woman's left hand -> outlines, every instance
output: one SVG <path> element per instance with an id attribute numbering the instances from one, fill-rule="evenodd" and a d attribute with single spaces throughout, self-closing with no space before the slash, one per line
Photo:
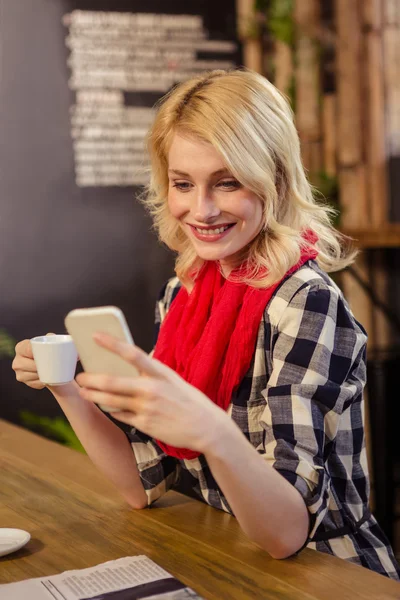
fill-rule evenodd
<path id="1" fill-rule="evenodd" d="M 89 401 L 119 409 L 119 412 L 112 412 L 113 417 L 122 422 L 132 426 L 152 437 L 170 445 L 187 448 L 203 453 L 220 438 L 223 430 L 231 427 L 232 421 L 224 411 L 216 405 L 203 393 L 188 383 L 170 368 L 138 348 L 105 334 L 97 334 L 93 337 L 99 345 L 120 356 L 128 363 L 134 365 L 141 374 L 137 377 L 120 377 L 102 374 L 80 373 L 76 379 L 81 388 L 80 393 L 83 398 Z"/>

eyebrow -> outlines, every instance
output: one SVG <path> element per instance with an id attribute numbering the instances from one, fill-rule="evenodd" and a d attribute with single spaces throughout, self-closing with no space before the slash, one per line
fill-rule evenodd
<path id="1" fill-rule="evenodd" d="M 173 169 L 169 169 L 169 173 L 172 173 L 179 176 L 187 177 L 191 177 L 190 174 L 182 171 Z M 227 168 L 223 168 L 221 169 L 220 169 L 211 173 L 211 176 L 219 175 L 225 173 L 230 173 L 229 169 Z"/>

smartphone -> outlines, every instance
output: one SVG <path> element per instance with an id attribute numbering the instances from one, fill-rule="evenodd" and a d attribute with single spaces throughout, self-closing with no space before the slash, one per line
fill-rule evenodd
<path id="1" fill-rule="evenodd" d="M 83 369 L 89 373 L 100 373 L 119 376 L 134 377 L 139 374 L 137 369 L 119 356 L 100 346 L 93 340 L 93 334 L 97 332 L 107 333 L 121 340 L 133 345 L 132 336 L 123 313 L 117 306 L 103 306 L 101 307 L 75 309 L 69 312 L 64 321 L 66 329 L 74 341 Z M 107 412 L 118 412 L 119 409 L 111 408 L 103 405 L 99 405 L 101 409 Z"/>

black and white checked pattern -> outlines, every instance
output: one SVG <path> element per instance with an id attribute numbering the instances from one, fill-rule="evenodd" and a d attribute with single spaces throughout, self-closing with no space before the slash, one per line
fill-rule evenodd
<path id="1" fill-rule="evenodd" d="M 310 261 L 280 285 L 266 309 L 259 328 L 257 342 L 251 367 L 233 398 L 228 411 L 248 440 L 266 460 L 300 492 L 308 508 L 311 523 L 306 547 L 334 555 L 398 580 L 400 572 L 388 542 L 373 516 L 368 514 L 369 483 L 364 431 L 364 406 L 362 394 L 366 376 L 365 356 L 366 348 L 366 333 L 354 318 L 340 290 L 328 275 L 320 270 L 315 261 Z M 192 460 L 179 460 L 164 454 L 154 441 L 141 432 L 132 430 L 129 435 L 150 505 L 170 488 L 182 489 L 182 484 L 206 503 L 228 512 L 232 512 L 203 456 Z M 179 279 L 173 278 L 165 286 L 156 307 L 156 333 L 180 286 Z M 364 521 L 359 527 L 355 526 L 364 516 Z"/>

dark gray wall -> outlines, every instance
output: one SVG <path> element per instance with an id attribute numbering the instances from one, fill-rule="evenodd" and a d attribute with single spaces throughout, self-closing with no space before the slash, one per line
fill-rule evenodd
<path id="1" fill-rule="evenodd" d="M 180 0 L 171 3 L 157 2 L 37 0 L 0 0 L 0 328 L 4 328 L 17 340 L 50 332 L 64 332 L 63 318 L 71 308 L 112 304 L 120 306 L 125 313 L 136 342 L 148 351 L 152 347 L 154 304 L 161 286 L 173 273 L 173 256 L 158 243 L 151 229 L 151 222 L 135 197 L 138 191 L 131 188 L 78 188 L 74 182 L 72 145 L 70 136 L 69 109 L 75 100 L 67 85 L 69 74 L 66 63 L 68 51 L 64 42 L 66 31 L 61 21 L 62 15 L 76 8 L 88 10 L 116 10 L 211 13 L 208 26 L 223 28 L 228 39 L 234 28 L 234 0 L 225 0 L 217 10 L 207 11 L 212 3 L 195 0 L 186 12 L 187 3 Z M 0 417 L 18 422 L 20 409 L 26 408 L 51 415 L 60 411 L 48 391 L 36 392 L 15 381 L 10 359 L 0 361 Z M 229 4 L 231 11 L 223 13 Z"/>

